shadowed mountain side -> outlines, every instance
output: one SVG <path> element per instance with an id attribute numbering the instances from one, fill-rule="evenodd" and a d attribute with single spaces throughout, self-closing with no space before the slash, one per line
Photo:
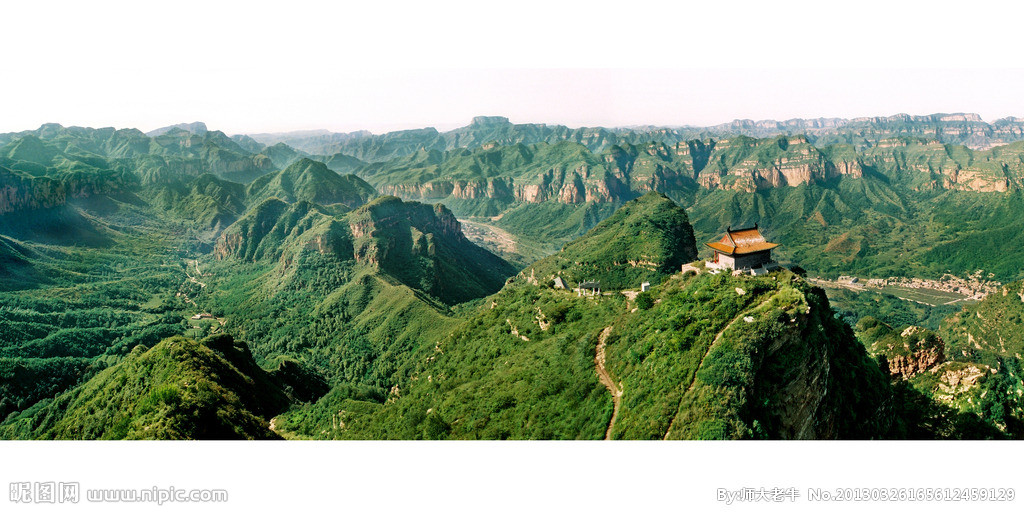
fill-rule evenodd
<path id="1" fill-rule="evenodd" d="M 268 427 L 268 418 L 287 406 L 288 398 L 266 372 L 256 366 L 247 347 L 225 335 L 208 337 L 200 342 L 182 337 L 169 338 L 148 349 L 138 346 L 121 362 L 101 372 L 83 384 L 50 400 L 44 400 L 26 411 L 10 418 L 0 426 L 5 438 L 72 439 L 265 439 L 278 437 Z"/>
<path id="2" fill-rule="evenodd" d="M 309 250 L 376 268 L 410 287 L 421 290 L 451 304 L 477 298 L 498 290 L 514 269 L 506 261 L 467 241 L 456 218 L 443 206 L 401 201 L 393 197 L 383 197 L 353 211 L 336 216 L 322 207 L 305 201 L 289 205 L 277 199 L 269 199 L 256 206 L 221 235 L 214 252 L 218 259 L 231 257 L 252 261 L 263 259 L 280 259 L 285 265 L 295 257 L 298 251 Z"/>

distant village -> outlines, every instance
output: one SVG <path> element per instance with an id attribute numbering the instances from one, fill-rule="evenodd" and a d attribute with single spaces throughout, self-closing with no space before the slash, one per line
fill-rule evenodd
<path id="1" fill-rule="evenodd" d="M 897 277 L 860 279 L 853 276 L 840 276 L 834 283 L 839 286 L 856 290 L 871 288 L 899 287 L 903 288 L 935 290 L 962 295 L 968 300 L 982 300 L 988 295 L 999 291 L 1002 286 L 1001 282 L 982 279 L 980 271 L 966 278 L 949 274 L 945 274 L 937 280 L 917 278 Z M 828 282 L 828 280 L 820 279 L 815 279 L 816 282 Z"/>
<path id="2" fill-rule="evenodd" d="M 781 267 L 772 257 L 771 251 L 779 245 L 765 239 L 756 222 L 753 227 L 733 229 L 730 225 L 720 239 L 705 243 L 713 252 L 713 256 L 707 261 L 683 264 L 680 271 L 699 273 L 705 271 L 712 274 L 727 272 L 733 275 L 764 275 Z M 983 279 L 983 271 L 978 271 L 974 275 L 962 277 L 946 274 L 937 280 L 917 278 L 897 277 L 861 279 L 855 276 L 841 276 L 835 281 L 818 278 L 809 278 L 811 282 L 820 286 L 846 288 L 856 291 L 892 287 L 940 291 L 963 296 L 951 302 L 980 300 L 1001 289 L 1003 283 Z M 574 291 L 581 297 L 601 296 L 600 281 L 586 280 L 571 284 L 560 277 L 554 277 L 554 288 Z M 622 291 L 631 297 L 650 289 L 650 282 L 642 282 L 639 291 Z"/>

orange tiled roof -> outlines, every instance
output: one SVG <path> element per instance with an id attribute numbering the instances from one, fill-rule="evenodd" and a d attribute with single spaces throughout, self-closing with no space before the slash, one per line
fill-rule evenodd
<path id="1" fill-rule="evenodd" d="M 731 255 L 740 255 L 763 251 L 772 249 L 778 246 L 778 244 L 767 242 L 761 234 L 756 225 L 753 228 L 734 230 L 729 229 L 725 235 L 717 242 L 711 242 L 704 244 L 716 251 Z"/>

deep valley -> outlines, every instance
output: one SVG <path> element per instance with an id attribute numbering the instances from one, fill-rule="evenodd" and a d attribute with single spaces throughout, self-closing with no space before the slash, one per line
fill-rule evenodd
<path id="1" fill-rule="evenodd" d="M 1024 291 L 1024 122 L 1014 117 L 987 123 L 971 113 L 843 119 L 738 122 L 712 127 L 572 128 L 481 117 L 451 132 L 423 129 L 381 134 L 313 132 L 229 136 L 197 122 L 153 131 L 44 125 L 34 130 L 0 135 L 0 439 L 1019 439 L 1024 437 Z M 709 242 L 752 225 L 772 243 L 777 267 L 752 275 L 718 271 Z"/>

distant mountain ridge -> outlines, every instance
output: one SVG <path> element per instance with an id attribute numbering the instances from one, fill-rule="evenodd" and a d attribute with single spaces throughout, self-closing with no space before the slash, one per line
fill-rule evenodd
<path id="1" fill-rule="evenodd" d="M 670 144 L 687 140 L 730 135 L 742 135 L 758 138 L 805 134 L 816 144 L 849 143 L 862 147 L 869 146 L 882 139 L 905 136 L 932 138 L 944 143 L 965 145 L 973 149 L 983 149 L 1024 139 L 1024 118 L 1006 117 L 989 123 L 972 113 L 939 113 L 927 115 L 898 114 L 889 116 L 846 118 L 821 118 L 778 120 L 761 120 L 739 119 L 726 123 L 706 126 L 580 127 L 531 123 L 513 124 L 508 118 L 500 116 L 477 116 L 467 126 L 444 132 L 431 128 L 414 129 L 375 134 L 365 131 L 335 133 L 324 130 L 248 135 L 266 145 L 282 142 L 307 153 L 326 155 L 342 153 L 370 162 L 376 162 L 407 155 L 420 149 L 444 151 L 459 148 L 473 149 L 489 143 L 504 145 L 521 143 L 528 144 L 569 140 L 583 144 L 593 151 L 600 151 L 612 145 L 655 141 Z"/>
<path id="2" fill-rule="evenodd" d="M 690 193 L 698 189 L 720 189 L 750 192 L 812 184 L 825 184 L 840 178 L 882 177 L 918 190 L 967 190 L 983 192 L 1004 192 L 1024 185 L 1023 141 L 984 151 L 908 137 L 879 140 L 875 146 L 859 150 L 845 142 L 819 148 L 803 135 L 757 139 L 745 136 L 680 142 L 673 144 L 655 142 L 616 146 L 596 153 L 573 141 L 459 149 L 443 152 L 427 150 L 381 163 L 370 163 L 356 171 L 382 192 L 413 200 L 493 202 L 498 212 L 509 203 L 557 202 L 571 204 L 591 202 L 624 202 L 652 190 L 675 195 Z"/>
<path id="3" fill-rule="evenodd" d="M 178 126 L 152 138 L 135 129 L 63 127 L 54 123 L 16 134 L 0 134 L 0 232 L 20 241 L 41 234 L 39 241 L 88 222 L 65 205 L 109 196 L 138 197 L 177 218 L 199 224 L 206 244 L 248 209 L 269 198 L 357 207 L 381 193 L 410 201 L 443 203 L 455 216 L 495 226 L 525 264 L 550 254 L 610 215 L 617 207 L 650 191 L 662 193 L 689 209 L 696 233 L 711 237 L 725 226 L 760 222 L 782 242 L 780 256 L 813 260 L 807 270 L 856 269 L 876 273 L 898 254 L 915 254 L 908 264 L 933 276 L 985 269 L 1007 280 L 1022 278 L 1011 252 L 1001 259 L 978 258 L 988 247 L 997 250 L 1020 238 L 1012 196 L 1024 188 L 1024 140 L 980 151 L 936 137 L 968 138 L 989 125 L 1009 129 L 1021 120 L 1011 119 L 988 125 L 969 114 L 938 114 L 930 116 L 895 116 L 850 121 L 843 125 L 826 118 L 807 121 L 808 130 L 835 131 L 864 122 L 866 127 L 840 135 L 782 135 L 758 138 L 734 134 L 689 134 L 683 128 L 576 129 L 538 124 L 513 124 L 505 117 L 476 117 L 469 126 L 443 133 L 430 129 L 394 132 L 385 136 L 353 135 L 344 142 L 362 158 L 341 152 L 320 155 L 279 142 L 269 146 L 245 136 L 230 137 L 213 129 L 199 135 Z M 900 230 L 931 223 L 922 243 L 907 247 Z M 949 208 L 973 212 L 972 216 L 935 222 L 925 206 L 935 204 L 940 217 Z M 40 213 L 33 229 L 12 230 L 23 212 Z M 811 240 L 822 240 L 826 248 L 822 254 Z M 301 162 L 304 173 L 286 169 Z M 228 182 L 250 185 L 243 192 Z M 742 129 L 781 129 L 776 125 Z M 956 231 L 970 222 L 970 232 Z"/>
<path id="4" fill-rule="evenodd" d="M 183 130 L 196 135 L 205 135 L 208 130 L 206 123 L 196 121 L 198 122 L 186 123 L 181 123 L 156 129 L 146 133 L 147 136 L 153 137 L 161 135 L 176 129 Z"/>
<path id="5" fill-rule="evenodd" d="M 95 175 L 102 171 L 115 170 L 137 176 L 140 184 L 145 185 L 171 180 L 190 179 L 208 172 L 220 177 L 239 182 L 248 182 L 263 174 L 277 170 L 269 157 L 250 152 L 220 131 L 203 131 L 199 134 L 175 127 L 151 137 L 136 129 L 66 127 L 49 123 L 35 130 L 0 135 L 0 165 L 36 176 L 83 174 Z"/>

